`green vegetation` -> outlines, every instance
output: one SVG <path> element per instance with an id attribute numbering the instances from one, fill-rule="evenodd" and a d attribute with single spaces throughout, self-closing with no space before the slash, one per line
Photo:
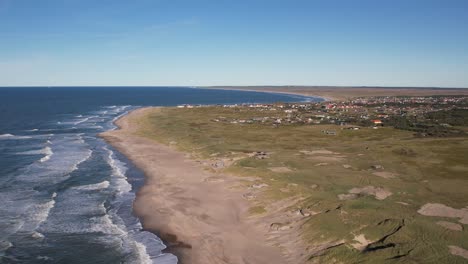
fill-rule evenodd
<path id="1" fill-rule="evenodd" d="M 307 245 L 304 250 L 311 262 L 324 263 L 466 263 L 466 259 L 450 254 L 448 246 L 452 245 L 468 249 L 468 231 L 458 218 L 426 216 L 417 212 L 426 203 L 440 203 L 456 209 L 465 208 L 468 204 L 467 196 L 468 186 L 468 142 L 465 137 L 431 138 L 415 138 L 412 132 L 386 127 L 377 129 L 343 130 L 334 125 L 300 125 L 276 126 L 261 123 L 245 124 L 212 121 L 223 118 L 231 120 L 283 115 L 280 111 L 264 111 L 243 107 L 233 108 L 211 107 L 188 109 L 168 108 L 156 109 L 139 121 L 139 134 L 166 144 L 171 144 L 199 159 L 234 161 L 220 171 L 227 173 L 258 178 L 254 183 L 246 181 L 246 185 L 262 184 L 266 186 L 253 191 L 256 195 L 250 213 L 254 216 L 268 214 L 271 204 L 287 198 L 296 199 L 296 203 L 283 210 L 288 211 L 300 211 L 303 217 L 293 219 Z M 437 221 L 445 221 L 455 223 L 463 227 L 461 231 L 450 230 L 440 225 Z M 326 135 L 323 130 L 335 130 L 337 135 Z M 364 235 L 365 241 L 359 245 L 359 235 Z M 264 152 L 263 156 L 255 155 L 256 152 Z"/>
<path id="2" fill-rule="evenodd" d="M 434 123 L 442 123 L 447 124 L 453 126 L 468 126 L 468 109 L 453 109 L 451 110 L 443 111 L 431 112 L 426 114 L 426 118 Z"/>
<path id="3" fill-rule="evenodd" d="M 249 213 L 253 215 L 258 214 L 262 214 L 266 212 L 267 212 L 264 206 L 254 206 L 249 209 Z"/>
<path id="4" fill-rule="evenodd" d="M 433 136 L 437 137 L 458 136 L 466 136 L 466 133 L 461 129 L 454 126 L 468 126 L 468 109 L 453 109 L 450 110 L 431 112 L 424 114 L 422 118 L 419 119 L 415 117 L 398 116 L 394 116 L 385 121 L 385 126 L 391 126 L 397 129 L 399 129 L 417 132 L 416 136 Z"/>

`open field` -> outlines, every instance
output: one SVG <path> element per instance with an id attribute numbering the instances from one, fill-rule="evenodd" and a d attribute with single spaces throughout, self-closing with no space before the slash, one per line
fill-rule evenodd
<path id="1" fill-rule="evenodd" d="M 340 130 L 338 126 L 330 125 L 280 126 L 275 128 L 270 125 L 256 124 L 234 124 L 211 121 L 221 117 L 229 119 L 255 117 L 262 115 L 254 109 L 241 108 L 203 107 L 191 109 L 163 108 L 157 111 L 150 111 L 137 121 L 139 126 L 138 135 L 169 145 L 188 153 L 209 171 L 221 175 L 241 175 L 250 179 L 255 176 L 255 181 L 245 180 L 243 190 L 245 199 L 249 200 L 251 220 L 267 224 L 263 227 L 268 230 L 268 239 L 283 248 L 283 253 L 294 255 L 305 262 L 322 263 L 466 263 L 468 244 L 468 199 L 467 195 L 468 185 L 468 141 L 464 138 L 416 138 L 409 132 L 390 128 L 350 130 Z M 338 135 L 326 135 L 320 131 L 330 129 L 336 130 Z"/>
<path id="2" fill-rule="evenodd" d="M 468 88 L 426 88 L 404 87 L 344 87 L 322 86 L 220 86 L 218 87 L 204 87 L 206 88 L 221 89 L 272 92 L 295 94 L 309 96 L 316 96 L 323 97 L 330 100 L 346 100 L 357 97 L 382 96 L 420 96 L 443 95 L 468 95 Z"/>

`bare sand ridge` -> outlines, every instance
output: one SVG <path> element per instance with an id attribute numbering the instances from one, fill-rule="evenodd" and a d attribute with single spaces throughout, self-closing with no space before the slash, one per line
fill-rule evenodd
<path id="1" fill-rule="evenodd" d="M 468 259 L 468 250 L 461 248 L 460 247 L 451 245 L 449 248 L 451 254 L 456 255 L 462 257 L 466 259 Z"/>
<path id="2" fill-rule="evenodd" d="M 468 224 L 468 208 L 456 209 L 447 206 L 443 204 L 433 203 L 427 203 L 418 210 L 418 213 L 422 215 L 429 216 L 443 217 L 450 218 L 459 218 L 459 222 L 463 224 Z"/>
<path id="3" fill-rule="evenodd" d="M 463 226 L 459 224 L 446 221 L 439 221 L 435 223 L 447 229 L 455 231 L 461 231 L 463 230 Z"/>
<path id="4" fill-rule="evenodd" d="M 289 263 L 283 258 L 279 248 L 272 245 L 267 241 L 265 232 L 258 223 L 254 223 L 247 218 L 248 202 L 243 196 L 242 190 L 239 186 L 239 180 L 232 176 L 223 176 L 221 180 L 209 180 L 214 178 L 214 174 L 206 171 L 198 163 L 187 158 L 185 154 L 177 151 L 172 148 L 135 135 L 135 127 L 131 122 L 145 113 L 146 109 L 138 109 L 119 119 L 116 123 L 121 129 L 102 133 L 102 137 L 133 161 L 135 165 L 142 169 L 146 176 L 146 183 L 138 193 L 134 206 L 135 213 L 141 218 L 145 229 L 155 232 L 168 244 L 170 251 L 177 255 L 182 263 L 220 264 L 225 263 Z"/>
<path id="5" fill-rule="evenodd" d="M 341 194 L 337 197 L 341 200 L 348 200 L 355 199 L 362 195 L 368 195 L 373 196 L 378 200 L 383 200 L 392 195 L 392 193 L 384 188 L 371 186 L 364 186 L 366 187 L 358 188 L 353 188 L 347 192 L 349 193 L 347 194 Z"/>

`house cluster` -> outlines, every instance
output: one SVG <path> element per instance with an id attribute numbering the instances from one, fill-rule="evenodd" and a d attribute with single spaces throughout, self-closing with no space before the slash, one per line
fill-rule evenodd
<path id="1" fill-rule="evenodd" d="M 423 104 L 427 105 L 429 104 L 436 105 L 451 104 L 449 105 L 458 104 L 462 104 L 467 101 L 467 96 L 382 96 L 380 97 L 363 97 L 354 99 L 350 101 L 352 104 L 359 105 L 365 105 L 369 106 L 373 105 L 392 104 L 406 105 Z"/>
<path id="2" fill-rule="evenodd" d="M 223 105 L 218 107 L 235 108 L 248 113 L 244 115 L 249 117 L 229 119 L 225 117 L 221 117 L 211 120 L 215 122 L 224 122 L 234 124 L 266 124 L 275 127 L 282 125 L 299 125 L 332 124 L 346 126 L 346 129 L 358 130 L 360 126 L 368 126 L 376 128 L 388 124 L 387 120 L 397 117 L 419 118 L 428 113 L 444 110 L 459 109 L 468 109 L 468 96 L 442 96 L 414 97 L 386 96 L 384 97 L 376 97 L 358 98 L 346 101 L 321 102 L 317 103 L 291 103 L 257 104 Z"/>

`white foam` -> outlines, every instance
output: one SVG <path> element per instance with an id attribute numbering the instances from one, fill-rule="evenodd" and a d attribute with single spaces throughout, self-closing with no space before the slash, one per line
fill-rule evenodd
<path id="1" fill-rule="evenodd" d="M 52 208 L 55 206 L 55 200 L 56 194 L 55 192 L 52 196 L 51 200 L 47 201 L 47 202 L 35 204 L 31 205 L 27 211 L 27 215 L 23 217 L 24 221 L 24 223 L 21 227 L 22 232 L 23 231 L 35 231 L 42 223 L 46 221 Z"/>
<path id="2" fill-rule="evenodd" d="M 55 203 L 55 199 L 51 199 L 51 200 L 45 203 L 39 204 L 35 206 L 35 209 L 37 209 L 32 215 L 37 222 L 37 225 L 39 225 L 45 221 L 46 221 L 52 208 L 54 207 Z"/>
<path id="3" fill-rule="evenodd" d="M 153 263 L 148 253 L 147 254 L 146 246 L 139 242 L 135 241 L 135 246 L 137 251 L 138 257 L 138 263 L 149 264 Z"/>
<path id="4" fill-rule="evenodd" d="M 108 155 L 106 160 L 107 162 L 110 166 L 112 170 L 112 173 L 113 179 L 110 179 L 114 182 L 118 192 L 121 194 L 122 193 L 126 193 L 131 191 L 132 187 L 130 183 L 128 183 L 127 178 L 125 175 L 126 169 L 123 163 L 118 160 L 114 158 L 114 154 L 112 150 L 110 150 L 106 147 L 103 148 L 108 152 Z"/>
<path id="5" fill-rule="evenodd" d="M 87 128 L 92 129 L 103 129 L 103 127 L 99 125 L 92 125 L 94 126 L 90 126 Z"/>
<path id="6" fill-rule="evenodd" d="M 123 116 L 124 116 L 129 112 L 127 111 L 124 112 L 117 116 L 112 119 L 111 123 L 113 127 L 110 129 L 113 130 L 117 129 L 117 126 L 114 125 L 115 121 L 122 117 Z"/>
<path id="7" fill-rule="evenodd" d="M 45 156 L 39 160 L 41 163 L 48 161 L 50 158 L 50 156 Z"/>
<path id="8" fill-rule="evenodd" d="M 46 156 L 39 161 L 27 166 L 21 174 L 16 177 L 16 179 L 25 183 L 36 184 L 45 184 L 52 185 L 67 179 L 73 171 L 77 170 L 80 164 L 88 160 L 92 156 L 93 152 L 89 146 L 83 139 L 81 135 L 75 134 L 67 134 L 67 135 L 56 137 L 50 140 L 53 145 L 53 152 L 51 145 L 45 147 L 43 151 L 42 151 Z"/>
<path id="9" fill-rule="evenodd" d="M 48 133 L 50 134 L 37 134 L 31 137 L 33 137 L 39 139 L 43 139 L 52 137 L 55 135 L 52 133 Z"/>
<path id="10" fill-rule="evenodd" d="M 80 186 L 74 187 L 74 189 L 83 190 L 100 190 L 108 188 L 110 184 L 109 181 L 104 181 L 99 183 L 93 184 Z"/>
<path id="11" fill-rule="evenodd" d="M 9 248 L 11 248 L 13 245 L 10 241 L 0 240 L 0 252 L 5 251 Z"/>
<path id="12" fill-rule="evenodd" d="M 5 139 L 5 140 L 10 139 L 14 140 L 17 139 L 28 139 L 32 137 L 28 136 L 19 136 L 11 134 L 1 134 L 0 136 L 0 140 Z"/>
<path id="13" fill-rule="evenodd" d="M 44 235 L 43 234 L 36 231 L 35 230 L 31 236 L 36 239 L 40 239 L 44 238 Z"/>
<path id="14" fill-rule="evenodd" d="M 48 153 L 50 151 L 46 149 L 48 148 L 46 147 L 44 147 L 44 148 L 36 150 L 32 150 L 21 152 L 16 153 L 16 154 L 23 155 L 37 155 L 44 154 L 44 155 Z"/>
<path id="15" fill-rule="evenodd" d="M 73 123 L 75 125 L 77 125 L 81 123 L 85 122 L 89 120 L 89 117 L 87 117 L 82 119 L 81 119 Z"/>
<path id="16" fill-rule="evenodd" d="M 44 152 L 45 156 L 39 160 L 41 161 L 39 162 L 45 162 L 49 160 L 53 154 L 53 153 L 52 149 L 48 146 L 44 148 Z"/>
<path id="17" fill-rule="evenodd" d="M 47 146 L 42 149 L 26 151 L 17 153 L 17 154 L 22 155 L 46 155 L 43 157 L 39 160 L 41 163 L 49 160 L 53 153 L 52 149 L 48 146 Z"/>
<path id="18" fill-rule="evenodd" d="M 73 164 L 71 168 L 73 172 L 74 171 L 77 170 L 79 165 L 84 162 L 90 158 L 93 152 L 91 149 L 87 149 L 87 154 L 82 159 L 78 161 L 74 164 Z"/>
<path id="19" fill-rule="evenodd" d="M 109 215 L 107 213 L 106 215 L 98 217 L 91 217 L 89 220 L 90 224 L 91 224 L 88 230 L 83 230 L 81 231 L 89 232 L 93 233 L 98 232 L 111 235 L 127 236 L 128 235 L 127 231 L 123 229 L 117 225 L 113 223 Z"/>
<path id="20" fill-rule="evenodd" d="M 46 256 L 42 256 L 40 255 L 36 257 L 38 258 L 36 259 L 41 260 L 48 261 L 53 260 L 53 258 Z"/>

